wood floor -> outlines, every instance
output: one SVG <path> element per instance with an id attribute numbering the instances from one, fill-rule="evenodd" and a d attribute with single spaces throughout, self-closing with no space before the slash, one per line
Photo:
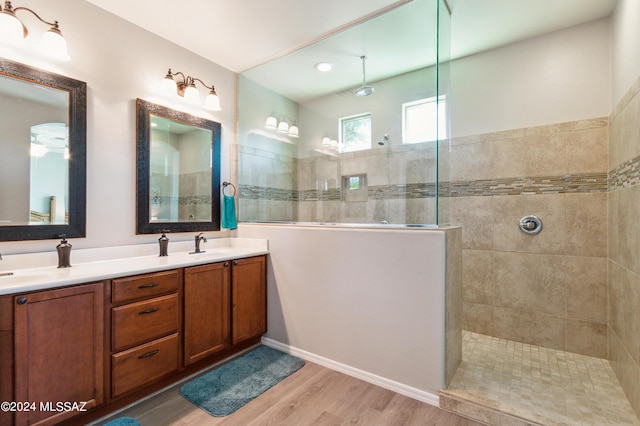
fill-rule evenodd
<path id="1" fill-rule="evenodd" d="M 114 418 L 126 416 L 134 418 L 143 426 L 178 425 L 313 425 L 414 425 L 479 426 L 480 424 L 441 410 L 435 407 L 307 361 L 304 367 L 234 413 L 225 417 L 214 417 L 190 403 L 179 395 L 179 384 L 153 397 L 98 423 L 102 424 Z"/>

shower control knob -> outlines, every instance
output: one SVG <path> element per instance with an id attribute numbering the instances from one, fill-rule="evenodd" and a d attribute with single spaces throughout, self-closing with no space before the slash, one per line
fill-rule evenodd
<path id="1" fill-rule="evenodd" d="M 539 233 L 542 229 L 542 224 L 541 220 L 537 217 L 533 215 L 523 217 L 520 221 L 519 224 L 520 229 L 524 232 L 531 235 Z"/>

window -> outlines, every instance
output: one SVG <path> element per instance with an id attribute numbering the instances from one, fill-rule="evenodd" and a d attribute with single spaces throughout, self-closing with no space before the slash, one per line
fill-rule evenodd
<path id="1" fill-rule="evenodd" d="M 363 150 L 371 148 L 371 113 L 367 113 L 346 117 L 340 118 L 340 144 L 342 152 L 349 152 Z"/>
<path id="2" fill-rule="evenodd" d="M 436 97 L 428 98 L 402 104 L 403 132 L 403 143 L 407 144 L 434 141 L 438 139 L 442 140 L 447 138 L 446 101 L 444 95 L 436 100 Z"/>

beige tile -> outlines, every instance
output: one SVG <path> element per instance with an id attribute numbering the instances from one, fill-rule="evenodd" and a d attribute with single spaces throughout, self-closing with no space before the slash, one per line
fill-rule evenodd
<path id="1" fill-rule="evenodd" d="M 463 329 L 486 335 L 495 335 L 495 327 L 493 315 L 493 306 L 489 305 L 463 302 Z"/>
<path id="2" fill-rule="evenodd" d="M 459 261 L 447 266 L 446 278 L 445 301 L 445 331 L 447 336 L 462 329 L 462 312 L 463 306 L 461 278 L 461 261 Z"/>
<path id="3" fill-rule="evenodd" d="M 520 138 L 511 139 L 497 140 L 490 144 L 493 158 L 491 176 L 493 178 L 521 177 L 526 176 L 527 170 L 527 152 L 529 148 L 527 141 Z"/>
<path id="4" fill-rule="evenodd" d="M 418 183 L 436 182 L 436 172 L 435 149 L 431 149 L 411 150 L 413 151 L 395 153 L 389 156 L 389 184 L 395 184 Z"/>
<path id="5" fill-rule="evenodd" d="M 447 264 L 448 264 L 462 260 L 462 227 L 447 228 L 445 232 L 446 238 L 446 250 Z"/>
<path id="6" fill-rule="evenodd" d="M 566 231 L 567 253 L 573 255 L 582 256 L 603 257 L 607 256 L 607 193 L 590 193 L 588 194 L 566 194 Z"/>
<path id="7" fill-rule="evenodd" d="M 465 249 L 463 252 L 463 259 L 462 263 L 463 267 L 462 276 L 463 299 L 465 302 L 485 304 L 492 304 L 495 299 L 494 290 L 496 261 L 494 252 L 486 250 L 475 250 Z"/>
<path id="8" fill-rule="evenodd" d="M 497 197 L 454 197 L 450 199 L 450 212 L 452 225 L 462 225 L 462 238 L 463 248 L 470 249 L 478 249 L 489 250 L 494 248 L 494 235 L 495 213 Z"/>
<path id="9" fill-rule="evenodd" d="M 498 337 L 525 343 L 539 345 L 546 348 L 563 350 L 565 346 L 565 333 L 566 331 L 564 318 L 533 311 L 525 311 L 521 309 L 500 308 L 498 307 L 494 309 L 494 317 L 496 330 L 494 335 Z"/>
<path id="10" fill-rule="evenodd" d="M 640 256 L 637 255 L 640 253 L 640 221 L 638 217 L 638 206 L 640 206 L 640 185 L 623 189 L 618 191 L 617 232 L 617 240 L 620 252 L 619 254 L 621 264 L 628 269 L 640 274 Z M 616 221 L 616 218 L 611 219 Z"/>
<path id="11" fill-rule="evenodd" d="M 637 364 L 629 355 L 619 338 L 613 330 L 609 329 L 609 351 L 610 363 L 618 379 L 620 384 L 638 417 L 640 417 L 640 369 Z"/>
<path id="12" fill-rule="evenodd" d="M 608 288 L 609 290 L 609 325 L 620 339 L 621 343 L 632 358 L 636 363 L 640 364 L 640 308 L 640 276 L 630 271 L 615 263 L 610 261 L 609 266 Z"/>
<path id="13" fill-rule="evenodd" d="M 596 172 L 605 173 L 608 171 L 608 126 L 604 126 L 599 128 L 590 129 L 571 132 L 566 135 L 567 165 L 567 171 L 569 174 L 582 173 L 592 173 Z"/>
<path id="14" fill-rule="evenodd" d="M 559 316 L 564 316 L 566 295 L 565 288 L 565 265 L 564 256 L 539 254 L 497 252 L 496 256 L 495 271 L 495 302 L 496 306 L 524 312 L 536 312 Z"/>
<path id="15" fill-rule="evenodd" d="M 566 279 L 566 314 L 569 318 L 603 324 L 607 324 L 607 259 L 586 257 L 569 256 L 565 257 Z"/>
<path id="16" fill-rule="evenodd" d="M 520 155 L 524 155 L 526 159 L 526 176 L 555 176 L 567 174 L 566 157 L 566 142 L 564 133 L 559 134 L 554 134 L 528 137 L 523 139 L 523 148 Z"/>
<path id="17" fill-rule="evenodd" d="M 494 160 L 491 148 L 491 144 L 487 142 L 481 142 L 479 143 L 471 143 L 453 146 L 451 152 L 450 178 L 452 182 L 492 178 L 492 172 L 494 169 Z"/>
<path id="18" fill-rule="evenodd" d="M 590 356 L 606 359 L 607 355 L 607 326 L 606 324 L 567 319 L 566 326 L 567 326 L 566 335 L 566 350 L 570 352 Z"/>
<path id="19" fill-rule="evenodd" d="M 463 360 L 448 387 L 442 394 L 445 408 L 464 413 L 472 418 L 494 425 L 535 424 L 553 426 L 565 426 L 592 425 L 605 426 L 640 425 L 640 421 L 629 403 L 611 365 L 606 360 L 478 334 L 465 331 L 463 335 Z M 638 397 L 640 377 L 636 371 L 629 376 L 631 389 L 629 395 L 636 405 L 640 401 Z M 621 359 L 614 362 L 620 367 L 619 377 L 629 363 Z M 507 420 L 505 416 L 515 416 Z"/>
<path id="20" fill-rule="evenodd" d="M 565 198 L 559 194 L 552 195 L 528 195 L 493 197 L 495 201 L 494 248 L 502 250 L 535 253 L 564 254 L 566 250 L 566 244 L 565 231 L 566 227 L 565 210 Z M 534 235 L 526 234 L 519 229 L 519 222 L 521 218 L 528 215 L 535 215 L 542 221 L 543 227 L 541 232 Z"/>
<path id="21" fill-rule="evenodd" d="M 620 190 L 608 192 L 607 214 L 608 218 L 607 234 L 608 240 L 608 257 L 619 263 L 623 262 L 622 261 L 620 256 L 621 252 L 619 246 L 619 223 L 618 214 L 619 196 Z"/>

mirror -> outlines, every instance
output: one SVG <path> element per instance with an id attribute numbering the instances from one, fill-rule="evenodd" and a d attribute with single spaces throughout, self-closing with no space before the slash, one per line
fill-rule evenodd
<path id="1" fill-rule="evenodd" d="M 220 230 L 220 139 L 221 127 L 219 123 L 137 99 L 136 103 L 137 119 L 137 234 L 159 233 L 164 231 L 173 232 Z"/>
<path id="2" fill-rule="evenodd" d="M 0 127 L 2 131 L 0 146 L 0 241 L 53 239 L 64 233 L 69 238 L 85 237 L 86 223 L 86 83 L 73 79 L 0 58 Z"/>

